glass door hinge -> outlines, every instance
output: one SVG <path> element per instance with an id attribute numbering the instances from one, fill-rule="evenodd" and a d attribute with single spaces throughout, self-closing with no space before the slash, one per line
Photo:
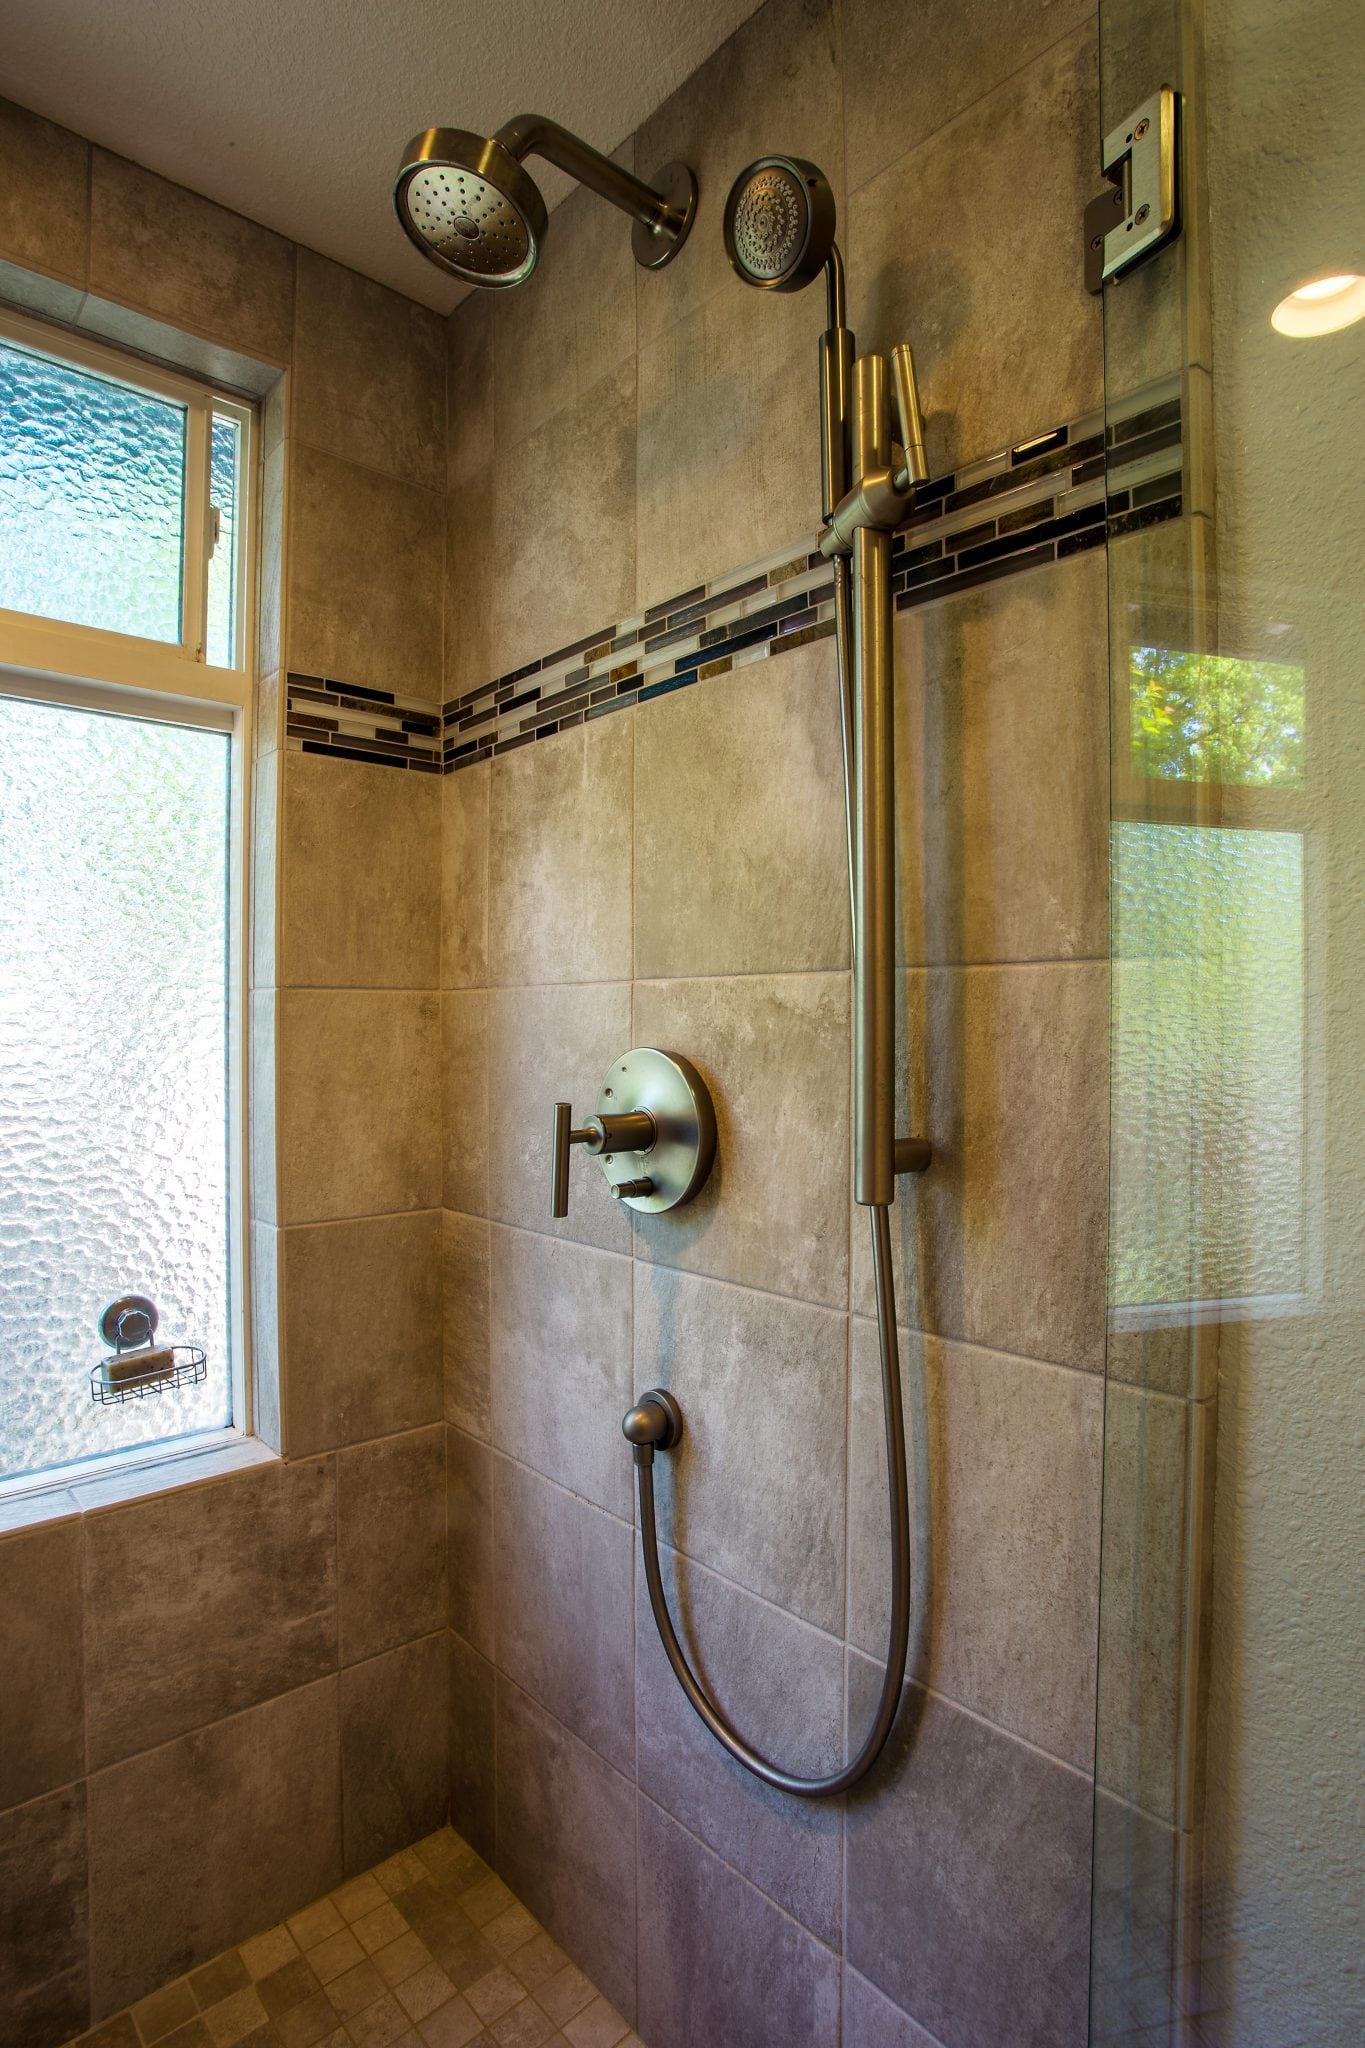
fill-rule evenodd
<path id="1" fill-rule="evenodd" d="M 1086 206 L 1084 217 L 1084 267 L 1086 288 L 1097 295 L 1109 280 L 1120 276 L 1150 256 L 1179 232 L 1179 95 L 1164 85 L 1105 137 L 1101 162 L 1108 188 Z"/>

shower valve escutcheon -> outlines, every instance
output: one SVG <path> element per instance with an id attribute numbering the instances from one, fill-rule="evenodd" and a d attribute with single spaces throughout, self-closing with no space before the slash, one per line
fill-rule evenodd
<path id="1" fill-rule="evenodd" d="M 691 1200 L 705 1182 L 714 1159 L 716 1139 L 715 1113 L 704 1079 L 686 1058 L 655 1048 L 634 1048 L 616 1061 L 602 1083 L 595 1114 L 575 1128 L 570 1103 L 554 1104 L 552 1127 L 552 1212 L 555 1217 L 567 1216 L 571 1148 L 577 1145 L 599 1159 L 611 1198 L 642 1211 L 665 1211 Z"/>

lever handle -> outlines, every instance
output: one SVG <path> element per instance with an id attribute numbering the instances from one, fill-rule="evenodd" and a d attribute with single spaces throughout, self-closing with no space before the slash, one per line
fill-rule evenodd
<path id="1" fill-rule="evenodd" d="M 570 1147 L 580 1143 L 591 1153 L 627 1151 L 646 1152 L 655 1144 L 658 1126 L 649 1111 L 635 1111 L 590 1118 L 583 1128 L 572 1128 L 572 1106 L 564 1101 L 553 1105 L 552 1132 L 552 1215 L 557 1218 L 567 1216 L 568 1210 Z"/>
<path id="2" fill-rule="evenodd" d="M 923 439 L 923 421 L 912 351 L 907 343 L 899 343 L 892 350 L 892 368 L 900 435 L 906 459 L 906 487 L 927 481 L 929 474 Z"/>
<path id="3" fill-rule="evenodd" d="M 552 1136 L 552 1213 L 555 1218 L 566 1216 L 568 1211 L 570 1148 L 576 1136 L 581 1138 L 584 1134 L 572 1132 L 572 1106 L 566 1102 L 556 1102 L 553 1109 Z"/>

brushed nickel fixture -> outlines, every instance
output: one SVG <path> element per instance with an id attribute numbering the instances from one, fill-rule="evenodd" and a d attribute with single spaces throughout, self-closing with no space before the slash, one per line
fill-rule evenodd
<path id="1" fill-rule="evenodd" d="M 568 1214 L 570 1148 L 578 1144 L 598 1158 L 612 1198 L 647 1213 L 668 1210 L 692 1200 L 710 1173 L 716 1146 L 716 1122 L 710 1094 L 700 1073 L 684 1056 L 648 1047 L 634 1048 L 615 1062 L 601 1085 L 596 1114 L 574 1129 L 570 1103 L 556 1102 L 552 1122 L 552 1215 L 562 1217 Z"/>
<path id="2" fill-rule="evenodd" d="M 1085 207 L 1083 221 L 1085 285 L 1092 294 L 1099 294 L 1107 283 L 1149 258 L 1180 231 L 1179 93 L 1163 85 L 1105 136 L 1102 147 L 1102 170 L 1107 189 Z"/>
<path id="3" fill-rule="evenodd" d="M 622 1422 L 636 1467 L 643 1559 L 651 1608 L 666 1655 L 687 1699 L 716 1741 L 749 1772 L 782 1791 L 808 1798 L 837 1795 L 864 1778 L 882 1752 L 897 1715 L 909 1652 L 913 1613 L 909 1492 L 889 1220 L 898 1175 L 925 1171 L 933 1156 L 925 1139 L 897 1137 L 895 1126 L 895 894 L 892 604 L 890 574 L 892 535 L 928 474 L 912 352 L 902 343 L 888 360 L 877 353 L 858 357 L 845 318 L 844 272 L 835 237 L 835 202 L 824 174 L 801 158 L 763 157 L 739 175 L 723 215 L 726 253 L 742 281 L 763 290 L 793 291 L 825 275 L 829 325 L 819 344 L 823 551 L 834 563 L 854 978 L 854 1195 L 870 1212 L 891 1524 L 891 1627 L 879 1701 L 869 1730 L 855 1756 L 836 1772 L 804 1778 L 769 1761 L 731 1725 L 688 1661 L 669 1612 L 659 1561 L 653 1477 L 654 1453 L 676 1448 L 684 1427 L 675 1395 L 659 1388 L 643 1396 Z M 922 1515 L 928 1507 L 927 1452 L 917 1441 L 917 1496 Z M 893 440 L 890 394 L 894 386 L 899 445 Z"/>
<path id="4" fill-rule="evenodd" d="M 685 163 L 667 162 L 647 185 L 554 121 L 539 115 L 522 113 L 487 138 L 454 128 L 430 128 L 413 138 L 404 153 L 393 192 L 399 223 L 421 254 L 462 281 L 482 287 L 506 288 L 522 284 L 533 272 L 547 231 L 548 213 L 537 184 L 523 166 L 525 157 L 538 154 L 632 217 L 632 250 L 640 266 L 655 270 L 672 261 L 687 239 L 696 212 L 696 177 Z"/>

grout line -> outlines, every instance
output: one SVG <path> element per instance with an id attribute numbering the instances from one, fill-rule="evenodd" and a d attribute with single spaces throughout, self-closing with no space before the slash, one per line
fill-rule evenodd
<path id="1" fill-rule="evenodd" d="M 849 1637 L 836 1634 L 739 1581 L 695 1554 L 660 1536 L 661 1552 L 731 1589 L 799 1630 L 806 1630 L 846 1658 L 857 1658 L 874 1670 L 880 1668 L 879 1660 Z M 1092 1783 L 1092 1776 L 1074 1763 L 968 1704 L 957 1695 L 908 1676 L 904 1683 L 972 1718 L 1006 1741 L 1016 1742 L 1045 1759 Z M 611 1510 L 572 1489 L 497 1444 L 482 1445 L 494 1455 L 525 1470 L 575 1502 L 596 1510 L 624 1528 L 630 1526 Z M 557 1721 L 561 1718 L 534 1692 L 497 1662 L 496 1656 L 483 1658 Z M 625 1773 L 585 1737 L 570 1727 L 568 1732 L 623 1777 Z M 847 1689 L 845 1685 L 844 1718 L 847 1733 Z M 638 1697 L 636 1705 L 638 1770 Z M 638 1567 L 638 1541 L 633 1546 Z M 635 1661 L 638 1668 L 638 1640 Z"/>
<path id="2" fill-rule="evenodd" d="M 903 1690 L 912 1689 L 960 1714 L 1005 1740 L 1016 1744 L 1049 1764 L 1065 1771 L 1093 1789 L 1096 1781 L 1093 1772 L 1084 1769 L 1015 1730 L 1007 1728 L 955 1696 L 919 1680 L 907 1677 Z M 859 1661 L 874 1672 L 881 1669 L 880 1661 L 850 1642 L 846 1647 L 848 1659 Z"/>

